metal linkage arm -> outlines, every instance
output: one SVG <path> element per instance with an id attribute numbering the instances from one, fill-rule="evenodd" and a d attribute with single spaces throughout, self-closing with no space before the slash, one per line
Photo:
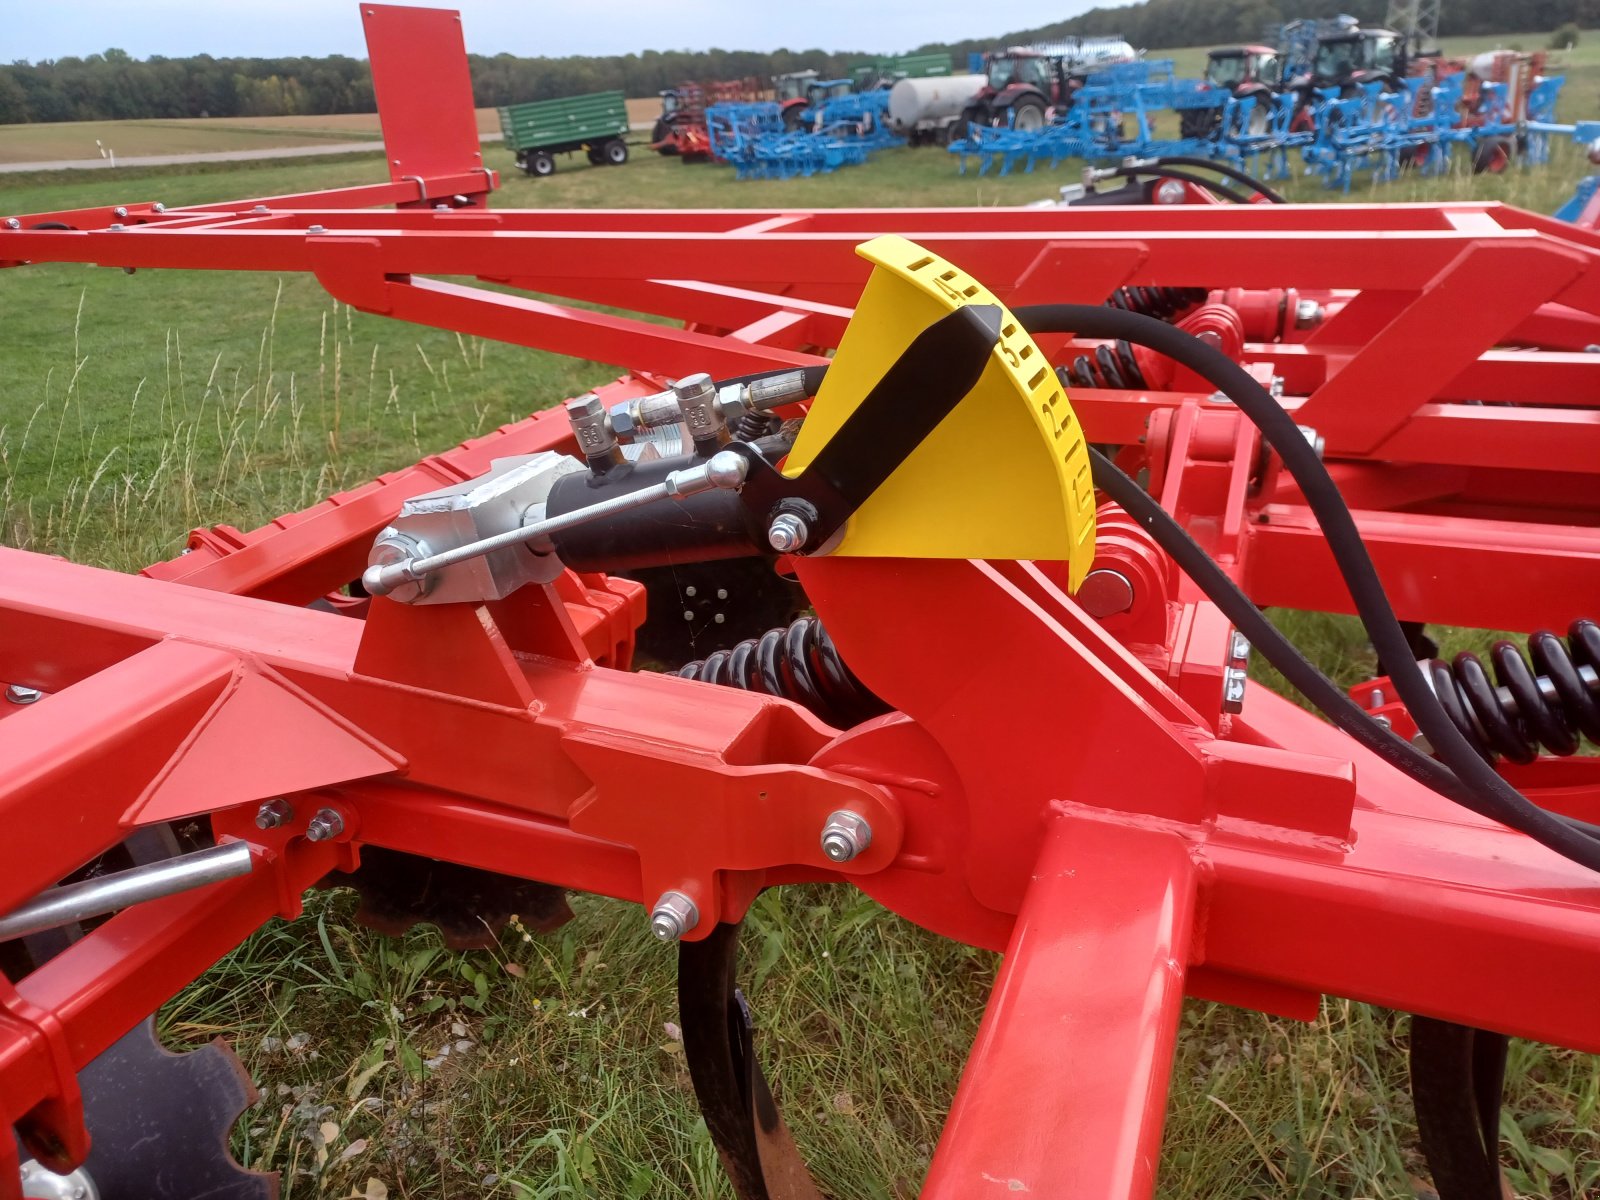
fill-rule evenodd
<path id="1" fill-rule="evenodd" d="M 733 452 L 721 452 L 702 465 L 673 472 L 656 485 L 619 496 L 441 552 L 373 564 L 362 575 L 362 584 L 371 595 L 386 596 L 405 584 L 423 582 L 427 576 L 448 567 L 508 547 L 533 543 L 551 534 L 666 499 L 681 499 L 715 489 L 736 489 L 743 484 L 748 467 L 746 460 Z"/>

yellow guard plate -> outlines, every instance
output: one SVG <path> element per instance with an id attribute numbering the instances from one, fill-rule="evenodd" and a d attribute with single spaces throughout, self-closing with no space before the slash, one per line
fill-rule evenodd
<path id="1" fill-rule="evenodd" d="M 906 558 L 962 558 L 1066 561 L 1072 590 L 1080 584 L 1094 557 L 1094 504 L 1091 467 L 1083 431 L 1051 366 L 1025 329 L 1005 310 L 1001 337 L 978 384 L 852 517 L 834 553 L 846 556 Z M 856 252 L 876 265 L 784 469 L 788 477 L 800 474 L 918 333 L 953 310 L 967 304 L 1000 305 L 995 296 L 969 275 L 904 238 L 890 234 L 863 244 Z"/>

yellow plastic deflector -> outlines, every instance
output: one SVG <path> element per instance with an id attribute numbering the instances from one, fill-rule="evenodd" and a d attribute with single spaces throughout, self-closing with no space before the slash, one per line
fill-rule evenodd
<path id="1" fill-rule="evenodd" d="M 1094 557 L 1094 505 L 1091 466 L 1083 431 L 1051 366 L 1026 331 L 1006 310 L 1000 339 L 978 384 L 852 517 L 834 554 L 862 557 L 1032 559 L 1066 561 L 1073 590 L 1080 584 Z M 801 473 L 918 333 L 956 308 L 969 304 L 1000 304 L 993 294 L 964 272 L 902 237 L 889 235 L 864 243 L 856 252 L 876 265 L 784 469 L 790 478 Z"/>

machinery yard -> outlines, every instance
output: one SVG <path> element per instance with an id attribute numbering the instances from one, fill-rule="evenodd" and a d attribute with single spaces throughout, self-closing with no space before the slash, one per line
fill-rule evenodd
<path id="1" fill-rule="evenodd" d="M 327 496 L 359 508 L 355 498 L 369 480 L 405 472 L 437 468 L 440 480 L 454 481 L 487 468 L 490 436 L 507 436 L 520 450 L 558 449 L 570 456 L 585 442 L 566 431 L 566 417 L 529 418 L 597 388 L 613 412 L 690 371 L 681 365 L 700 354 L 717 378 L 822 361 L 817 352 L 850 361 L 841 332 L 868 274 L 843 241 L 860 231 L 857 211 L 886 210 L 876 218 L 892 234 L 903 218 L 887 210 L 918 210 L 905 218 L 907 237 L 946 246 L 945 257 L 1016 306 L 1013 290 L 1039 305 L 1038 276 L 1030 282 L 1016 245 L 1045 255 L 1052 237 L 1067 239 L 1074 256 L 1049 267 L 1059 272 L 1062 290 L 1108 284 L 1093 296 L 1074 297 L 1095 305 L 1127 278 L 1141 283 L 1231 288 L 1234 261 L 1217 247 L 1242 229 L 1247 289 L 1314 293 L 1338 314 L 1351 295 L 1424 297 L 1458 260 L 1434 256 L 1432 245 L 1449 239 L 1466 261 L 1482 249 L 1506 256 L 1497 275 L 1479 263 L 1474 295 L 1488 306 L 1499 279 L 1529 313 L 1528 324 L 1502 328 L 1463 316 L 1464 333 L 1435 308 L 1414 344 L 1463 357 L 1459 371 L 1493 393 L 1489 404 L 1453 403 L 1461 389 L 1454 372 L 1434 381 L 1426 372 L 1391 366 L 1394 394 L 1435 421 L 1421 462 L 1478 479 L 1477 469 L 1493 457 L 1484 436 L 1464 437 L 1444 418 L 1507 422 L 1505 453 L 1517 485 L 1533 488 L 1541 445 L 1555 481 L 1540 501 L 1573 540 L 1561 548 L 1532 534 L 1527 558 L 1513 558 L 1526 528 L 1548 529 L 1523 509 L 1503 515 L 1510 502 L 1490 487 L 1429 515 L 1440 527 L 1472 529 L 1482 511 L 1502 514 L 1504 526 L 1485 544 L 1471 544 L 1490 561 L 1478 585 L 1448 595 L 1443 583 L 1419 584 L 1410 606 L 1432 603 L 1453 615 L 1426 627 L 1446 661 L 1459 651 L 1485 653 L 1499 636 L 1479 615 L 1557 609 L 1600 575 L 1591 466 L 1582 457 L 1593 443 L 1599 365 L 1582 359 L 1578 326 L 1600 328 L 1600 301 L 1563 281 L 1539 293 L 1540 271 L 1555 279 L 1562 264 L 1592 284 L 1600 266 L 1592 232 L 1560 229 L 1542 217 L 1556 210 L 1591 167 L 1580 146 L 1558 140 L 1551 146 L 1550 164 L 1477 176 L 1458 163 L 1437 178 L 1412 173 L 1372 187 L 1358 178 L 1348 196 L 1330 191 L 1318 177 L 1297 174 L 1276 184 L 1291 206 L 1197 206 L 1195 214 L 1107 208 L 1018 214 L 1015 207 L 1052 199 L 1076 178 L 1081 163 L 1064 170 L 960 175 L 954 156 L 937 147 L 877 148 L 869 160 L 850 170 L 736 183 L 733 169 L 652 154 L 641 127 L 660 112 L 659 101 L 608 102 L 598 147 L 623 136 L 611 122 L 626 121 L 631 155 L 586 157 L 581 137 L 562 144 L 574 149 L 550 176 L 517 170 L 512 150 L 482 143 L 483 162 L 500 175 L 498 189 L 485 195 L 480 171 L 457 166 L 468 123 L 478 134 L 499 130 L 494 110 L 454 111 L 457 136 L 449 171 L 433 162 L 421 183 L 424 204 L 371 212 L 315 194 L 366 185 L 383 198 L 375 203 L 413 203 L 412 176 L 374 151 L 329 159 L 0 176 L 0 214 L 54 214 L 80 222 L 95 251 L 57 251 L 43 240 L 54 232 L 80 237 L 77 229 L 60 231 L 64 219 L 8 232 L 31 241 L 0 271 L 0 311 L 6 313 L 6 388 L 0 390 L 0 554 L 72 609 L 72 619 L 98 631 L 100 622 L 156 621 L 137 605 L 141 591 L 117 589 L 109 618 L 90 611 L 110 577 L 55 574 L 84 567 L 136 572 L 158 563 L 152 594 L 182 591 L 179 582 L 211 597 L 218 605 L 260 603 L 224 594 L 245 585 L 218 581 L 237 562 L 252 570 L 256 595 L 286 601 L 284 622 L 303 622 L 306 631 L 327 614 L 309 612 L 328 589 L 307 584 L 293 573 L 303 567 L 308 579 L 358 564 L 345 581 L 361 575 L 373 537 L 390 520 L 404 494 L 338 551 L 339 562 L 329 566 L 327 550 L 284 550 L 297 566 L 268 566 L 240 532 L 268 528 L 284 543 L 293 541 L 298 520 L 283 516 L 318 506 Z M 157 1015 L 161 1038 L 174 1049 L 195 1049 L 222 1035 L 230 1040 L 261 1094 L 233 1128 L 231 1146 L 237 1160 L 254 1170 L 281 1172 L 283 1199 L 502 1196 L 768 1198 L 756 1185 L 735 1191 L 723 1176 L 728 1154 L 698 1105 L 678 987 L 679 952 L 660 944 L 646 925 L 662 913 L 651 878 L 632 856 L 631 836 L 663 838 L 698 864 L 702 852 L 679 845 L 677 832 L 620 824 L 600 833 L 539 813 L 537 822 L 571 840 L 543 851 L 572 875 L 572 920 L 557 929 L 514 917 L 486 949 L 453 950 L 431 925 L 387 937 L 357 921 L 358 896 L 347 888 L 306 894 L 304 915 L 294 922 L 269 915 L 282 905 L 265 888 L 239 918 L 240 941 L 224 940 L 198 909 L 172 912 L 196 925 L 195 970 L 171 966 L 171 979 L 185 984 Z M 1276 703 L 1265 689 L 1294 694 L 1258 651 L 1249 664 L 1259 710 L 1273 715 L 1249 736 L 1230 742 L 1228 718 L 1208 710 L 1203 734 L 1174 723 L 1224 758 L 1231 748 L 1241 754 L 1239 770 L 1260 770 L 1271 753 L 1293 761 L 1275 766 L 1217 852 L 1225 877 L 1251 849 L 1258 830 L 1284 817 L 1275 834 L 1305 854 L 1281 859 L 1321 886 L 1342 887 L 1337 859 L 1352 848 L 1366 851 L 1392 832 L 1383 824 L 1360 824 L 1389 801 L 1384 791 L 1359 791 L 1368 781 L 1395 777 L 1400 814 L 1385 814 L 1395 824 L 1414 821 L 1426 836 L 1408 831 L 1404 853 L 1437 837 L 1451 851 L 1414 869 L 1403 854 L 1349 872 L 1390 872 L 1363 900 L 1383 919 L 1342 930 L 1324 997 L 1316 962 L 1303 968 L 1296 953 L 1283 950 L 1317 937 L 1319 928 L 1286 922 L 1259 937 L 1260 945 L 1229 942 L 1227 918 L 1238 927 L 1273 923 L 1276 892 L 1252 912 L 1225 911 L 1214 936 L 1227 971 L 1201 967 L 1205 940 L 1197 934 L 1193 965 L 1203 972 L 1193 990 L 1210 998 L 1180 999 L 1175 992 L 1145 1013 L 1155 1023 L 1157 1008 L 1176 1036 L 1153 1195 L 1179 1197 L 1414 1200 L 1435 1195 L 1417 1138 L 1407 1061 L 1408 1017 L 1389 1007 L 1343 999 L 1337 989 L 1348 978 L 1400 1009 L 1402 999 L 1467 1024 L 1482 1005 L 1484 1027 L 1516 1026 L 1506 1071 L 1505 1107 L 1497 1118 L 1507 1195 L 1563 1200 L 1600 1196 L 1600 1072 L 1588 1050 L 1600 1048 L 1600 1025 L 1567 999 L 1559 973 L 1571 958 L 1567 987 L 1586 987 L 1600 979 L 1600 966 L 1585 939 L 1600 926 L 1595 890 L 1582 868 L 1478 817 L 1445 807 L 1442 798 L 1381 764 L 1367 750 L 1343 792 L 1338 770 L 1320 765 L 1348 752 L 1330 729 L 1315 738 L 1315 754 L 1282 750 L 1273 738 L 1310 729 L 1312 719 Z M 802 841 L 811 857 L 774 860 L 768 882 L 782 878 L 786 886 L 753 887 L 744 916 L 739 981 L 754 1013 L 759 1056 L 818 1191 L 772 1186 L 769 1200 L 796 1196 L 908 1200 L 923 1188 L 1003 958 L 993 947 L 1004 946 L 1025 886 L 1004 912 L 1004 927 L 952 876 L 947 886 L 966 898 L 948 902 L 925 900 L 926 850 L 920 864 L 898 870 L 907 880 L 869 891 L 872 871 L 898 869 L 867 857 L 870 841 L 854 851 L 863 861 L 845 870 L 848 859 L 820 859 L 809 831 Z M 536 848 L 504 813 L 530 813 L 495 806 L 492 828 L 472 788 L 489 786 L 478 776 L 415 792 L 357 776 L 330 778 L 298 794 L 286 784 L 269 794 L 290 796 L 300 815 L 263 823 L 268 802 L 252 795 L 231 810 L 208 802 L 177 813 L 173 827 L 203 828 L 271 844 L 271 854 L 259 851 L 256 880 L 280 871 L 274 882 L 288 895 L 336 864 L 348 866 L 356 844 L 418 853 L 427 804 L 438 802 L 455 814 L 439 823 L 440 854 L 481 869 L 510 870 L 511 846 L 519 855 Z M 70 130 L 48 125 L 0 128 L 0 163 L 76 152 L 84 138 L 116 139 L 119 153 L 313 145 L 330 137 L 377 137 L 376 116 L 294 121 L 238 117 L 226 130 L 220 122 L 129 122 L 126 135 L 112 122 Z M 786 787 L 787 771 L 867 793 L 937 795 L 949 768 L 938 748 L 912 769 L 901 759 L 910 752 L 892 745 L 883 762 L 851 763 L 849 734 L 805 767 L 810 743 L 837 732 L 812 714 L 798 714 L 782 736 L 764 733 L 763 758 L 738 759 L 736 771 L 767 771 L 760 777 Z M 711 722 L 757 698 L 730 689 L 726 699 L 702 685 L 690 695 L 716 699 L 679 703 L 669 689 L 680 681 L 585 666 L 589 673 L 616 675 L 618 690 L 601 716 L 566 714 L 574 725 L 627 727 L 638 720 L 643 740 L 665 740 L 675 718 L 694 728 L 704 706 Z M 1272 598 L 1271 620 L 1343 688 L 1383 673 L 1363 626 L 1342 595 L 1313 611 Z M 872 559 L 795 551 L 817 612 L 865 647 L 884 619 L 846 616 L 852 579 L 868 591 L 887 585 L 870 574 Z M 414 272 L 440 280 L 441 297 L 448 287 L 482 287 L 472 303 L 491 305 L 501 300 L 540 332 L 522 345 L 496 338 L 514 325 L 514 318 L 399 319 Z M 53 676 L 47 687 L 30 637 L 0 634 L 0 663 L 14 669 L 4 682 L 28 682 L 46 693 L 40 702 L 0 714 L 0 762 L 30 750 L 23 737 L 5 739 L 31 720 L 34 726 L 72 695 Z M 1576 756 L 1544 759 L 1528 774 L 1507 773 L 1524 790 L 1575 812 L 1594 814 L 1593 744 Z M 1092 443 L 1119 443 L 1136 458 L 1145 442 L 1144 425 L 1135 431 L 1132 400 L 1121 408 L 1122 390 L 1066 386 Z M 1566 83 L 1561 116 L 1569 121 L 1600 117 L 1600 35 L 1586 35 L 1562 60 Z M 922 558 L 913 553 L 887 556 L 930 571 L 928 589 L 905 606 L 907 624 L 930 617 L 948 594 L 970 586 L 955 565 L 969 557 L 1007 559 L 1007 554 L 976 551 Z M 1295 375 L 1299 355 L 1321 352 L 1284 326 L 1269 337 L 1252 333 L 1236 349 L 1252 366 L 1281 371 L 1316 404 L 1315 386 Z M 1064 639 L 1086 663 L 1134 661 L 1117 657 L 1127 627 L 1106 623 L 1109 634 L 1065 597 L 1066 583 L 1026 595 L 1059 595 L 1062 610 L 1081 622 Z M 1226 488 L 1198 488 L 1185 502 L 1202 506 L 1226 491 L 1249 514 L 1240 544 L 1274 531 L 1250 529 L 1301 511 L 1293 495 L 1284 491 L 1274 507 L 1254 492 L 1244 500 L 1245 475 Z M 1112 260 L 1148 223 L 1157 274 L 1173 244 L 1197 247 L 1178 272 L 1211 272 L 1205 279 L 1150 279 L 1145 259 Z M 1359 435 L 1340 442 L 1338 414 L 1331 415 L 1328 461 L 1351 469 L 1340 484 L 1356 486 L 1356 467 L 1416 468 L 1396 452 L 1394 464 L 1358 445 Z M 415 628 L 453 610 L 451 604 L 411 606 L 351 587 L 327 603 L 351 602 L 380 631 L 370 612 L 400 612 Z M 1186 679 L 1170 691 L 1150 673 L 1145 708 L 1217 708 L 1205 686 Z M 406 677 L 408 694 L 450 696 L 441 678 L 472 675 L 476 659 L 421 665 L 432 677 Z M 1210 383 L 1181 382 L 1146 388 L 1186 397 L 1170 410 L 1215 419 Z M 1102 544 L 1135 557 L 1159 554 L 1101 505 Z M 521 668 L 556 698 L 564 688 L 557 659 L 518 643 Z M 1473 578 L 1459 563 L 1467 545 L 1430 537 L 1425 528 L 1417 540 L 1451 580 Z M 294 656 L 304 634 L 284 635 L 289 649 L 253 649 L 251 621 L 238 619 L 242 676 L 263 669 L 252 654 Z M 996 661 L 1026 658 L 1034 635 L 1030 618 L 993 635 Z M 1073 716 L 1038 725 L 1061 744 L 1033 751 L 1060 757 L 1062 769 L 1080 753 Z M 1184 916 L 1174 917 L 1172 928 L 1183 929 L 1164 974 L 1151 975 L 1150 994 L 1182 990 Z M 1127 1101 L 1126 1122 L 1074 1117 L 1092 1129 L 1112 1131 L 1153 1149 L 1148 1124 L 1141 1126 Z M 1094 1195 L 1149 1195 L 1149 1167 L 1131 1168 Z M 17 575 L 0 570 L 0 606 L 35 620 Z M 531 794 L 545 785 L 526 760 L 491 766 Z M 1038 686 L 1029 661 L 1013 661 L 1007 687 L 1020 704 Z M 310 811 L 350 818 L 330 839 L 301 836 Z M 693 308 L 687 335 L 678 302 L 668 294 L 676 283 L 695 290 L 715 320 Z M 727 311 L 744 311 L 765 288 L 776 311 L 742 318 L 755 333 L 726 336 L 738 323 Z M 1035 330 L 1052 363 L 1066 366 L 1073 352 L 1059 330 Z M 573 347 L 568 355 L 532 347 L 556 340 L 540 322 L 558 313 Z M 989 1180 L 1007 1191 L 1062 1197 L 1058 1176 L 1031 1190 L 1020 1178 Z M 143 650 L 219 653 L 201 633 Z M 1232 410 L 1230 432 L 1266 462 L 1273 456 Z M 1193 822 L 1197 858 L 1210 854 L 1217 813 Z M 818 235 L 810 261 L 783 241 L 786 225 Z M 217 787 L 236 767 L 242 775 L 257 769 L 254 754 L 230 748 Z M 948 1174 L 929 1183 L 940 1198 L 990 1194 L 952 1181 Z M 1034 838 L 1041 817 L 973 839 Z M 950 644 L 922 651 L 931 657 L 973 647 L 947 628 L 929 629 Z M 1171 601 L 1216 616 L 1194 589 L 1172 586 Z M 1166 52 L 1179 71 L 1202 70 L 1204 50 Z M 1105 1113 L 1125 1103 L 1126 1096 L 1080 1084 Z M 1188 466 L 1197 476 L 1228 460 L 1199 447 Z M 514 708 L 496 694 L 463 700 L 463 711 Z M 1177 824 L 1191 820 L 1187 808 L 1176 818 L 1158 803 L 1136 819 Z M 1442 48 L 1451 55 L 1486 49 L 1485 39 L 1447 39 Z M 1318 598 L 1317 586 L 1276 582 L 1277 596 Z M 1159 1102 L 1163 1065 L 1142 1060 L 1138 1079 L 1148 1078 Z M 954 738 L 940 705 L 928 704 L 928 726 Z M 1147 862 L 1143 828 L 1119 862 Z M 742 260 L 725 260 L 712 234 L 737 241 Z M 47 987 L 4 989 L 29 1000 L 16 1013 L 38 1011 L 30 1007 Z M 708 875 L 757 877 L 761 872 L 717 863 Z M 511 629 L 505 597 L 472 610 L 497 615 Z M 690 280 L 691 254 L 706 255 L 704 287 Z M 442 758 L 441 774 L 472 756 L 453 745 Z M 315 702 L 319 714 L 333 714 L 341 702 L 332 688 Z M 931 931 L 947 921 L 981 937 L 948 938 Z M 900 835 L 894 820 L 877 817 L 881 846 Z M 529 252 L 524 239 L 544 239 L 555 267 Z M 593 766 L 574 742 L 547 751 Z M 693 922 L 679 933 L 689 962 L 697 945 Z M 1281 474 L 1251 479 L 1250 488 L 1285 488 Z M 1468 935 L 1481 934 L 1493 944 L 1478 963 Z M 1383 915 L 1383 885 L 1408 898 Z M 509 234 L 505 262 L 493 257 L 495 230 Z M 794 319 L 816 322 L 805 336 L 779 332 Z M 229 250 L 213 262 L 198 247 L 208 238 Z M 975 875 L 972 885 L 989 902 L 998 885 Z M 703 210 L 761 210 L 750 222 Z M 1528 379 L 1548 384 L 1554 400 L 1534 399 Z M 39 637 L 54 647 L 69 642 L 52 624 Z M 93 1032 L 82 1035 L 84 1046 L 117 1016 L 95 1016 Z M 1485 914 L 1493 902 L 1517 907 L 1514 918 Z M 1522 974 L 1537 994 L 1509 1000 Z M 1529 573 L 1525 587 L 1509 584 L 1510 564 Z M 216 228 L 191 234 L 181 228 L 188 217 Z M 449 822 L 472 810 L 468 837 Z M 526 598 L 557 586 L 531 583 L 516 595 Z M 189 952 L 167 947 L 155 970 Z M 367 272 L 380 253 L 394 256 L 376 276 Z M 1272 959 L 1257 979 L 1251 952 Z M 1108 1039 L 1120 1036 L 1127 1022 L 1107 1020 Z M 1297 987 L 1271 973 L 1312 975 Z M 1507 350 L 1525 348 L 1528 376 Z M 405 821 L 386 815 L 384 805 L 404 805 Z M 1463 279 L 1445 280 L 1454 296 L 1467 292 Z M 1600 602 L 1568 615 L 1600 617 Z M 294 734 L 285 734 L 285 758 L 296 758 Z M 607 469 L 588 454 L 587 466 L 595 479 Z M 9 895 L 0 907 L 11 911 L 28 894 Z M 718 913 L 737 906 L 732 883 Z M 1520 648 L 1531 629 L 1518 625 L 1511 634 Z M 619 850 L 627 856 L 626 869 L 603 856 Z M 677 803 L 676 783 L 662 784 L 667 801 Z M 1474 970 L 1490 977 L 1482 986 L 1467 986 Z M 138 908 L 111 919 L 100 931 L 138 914 Z M 1415 978 L 1407 971 L 1406 952 L 1419 959 Z M 1380 947 L 1366 963 L 1361 939 Z M 1398 559 L 1380 561 L 1387 583 Z M 496 224 L 500 210 L 529 210 Z M 1433 953 L 1430 938 L 1460 953 Z M 1262 247 L 1280 238 L 1282 259 Z M 837 566 L 846 582 L 833 582 L 825 569 Z M 1153 742 L 1126 751 L 1130 757 L 1150 752 Z M 1212 665 L 1242 670 L 1233 656 Z M 1504 204 L 1539 216 L 1508 216 Z M 1468 1192 L 1438 1193 L 1440 1200 L 1467 1198 Z M 1319 250 L 1319 238 L 1336 243 L 1333 254 Z M 571 574 L 596 589 L 594 573 Z M 339 714 L 340 730 L 362 717 Z M 635 769 L 651 780 L 655 760 Z M 1018 1123 L 1029 1106 L 1028 1096 L 1017 1102 Z M 584 889 L 584 871 L 593 869 L 596 884 Z M 619 372 L 632 370 L 638 378 L 617 384 Z M 1383 513 L 1404 525 L 1414 514 Z M 295 696 L 312 686 L 296 675 Z M 414 248 L 432 237 L 442 250 Z M 1247 308 L 1237 297 L 1214 306 Z M 963 903 L 985 912 L 953 914 Z M 723 752 L 689 746 L 704 758 Z M 1284 312 L 1296 312 L 1293 298 L 1280 302 Z M 374 286 L 398 290 L 375 299 Z M 1378 313 L 1375 332 L 1394 314 Z M 1387 242 L 1383 255 L 1371 252 L 1378 239 Z M 1546 1044 L 1543 1036 L 1585 1049 Z M 809 796 L 778 793 L 814 806 Z M 930 215 L 924 210 L 982 210 Z M 1392 211 L 1376 203 L 1417 206 Z M 1100 932 L 1110 942 L 1127 931 Z M 1050 1071 L 1029 1078 L 1042 1087 Z M 1306 806 L 1282 804 L 1285 793 Z M 0 1200 L 12 1200 L 0 1178 Z M 982 296 L 955 314 L 983 305 Z M 1311 537 L 1321 536 L 1318 525 L 1306 525 Z M 1556 625 L 1554 617 L 1540 617 L 1540 625 Z"/>

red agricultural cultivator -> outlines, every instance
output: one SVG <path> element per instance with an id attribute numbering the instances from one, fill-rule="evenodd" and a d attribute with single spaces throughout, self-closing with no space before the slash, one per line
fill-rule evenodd
<path id="1" fill-rule="evenodd" d="M 756 1061 L 755 1017 L 733 985 L 741 917 L 763 887 L 848 882 L 920 926 L 1006 955 L 922 1196 L 1134 1197 L 1152 1193 L 1180 1005 L 1185 994 L 1303 1019 L 1330 993 L 1409 1012 L 1420 1139 L 1444 1200 L 1500 1196 L 1496 1117 L 1509 1036 L 1600 1052 L 1600 759 L 1573 753 L 1599 733 L 1600 419 L 1600 236 L 1496 204 L 805 211 L 522 211 L 490 208 L 454 14 L 363 4 L 392 183 L 179 209 L 147 204 L 10 217 L 0 231 L 0 261 L 307 273 L 358 310 L 625 367 L 618 381 L 249 533 L 219 525 L 136 577 L 0 549 L 1 847 L 0 1107 L 18 1135 L 0 1162 L 0 1196 L 263 1197 L 276 1185 L 239 1169 L 219 1147 L 247 1089 L 222 1051 L 173 1058 L 154 1044 L 147 1015 L 272 916 L 294 917 L 308 887 L 354 885 L 380 928 L 432 920 L 460 941 L 517 913 L 548 927 L 571 888 L 641 903 L 653 934 L 678 946 L 685 1051 L 709 1128 L 740 1198 L 816 1197 Z M 1266 606 L 1361 614 L 1387 674 L 1347 698 L 1261 618 Z M 1429 661 L 1425 622 L 1532 632 L 1529 659 L 1507 642 L 1491 664 Z M 1326 719 L 1245 680 L 1251 646 L 1279 667 Z M 672 670 L 630 670 L 636 645 Z"/>

